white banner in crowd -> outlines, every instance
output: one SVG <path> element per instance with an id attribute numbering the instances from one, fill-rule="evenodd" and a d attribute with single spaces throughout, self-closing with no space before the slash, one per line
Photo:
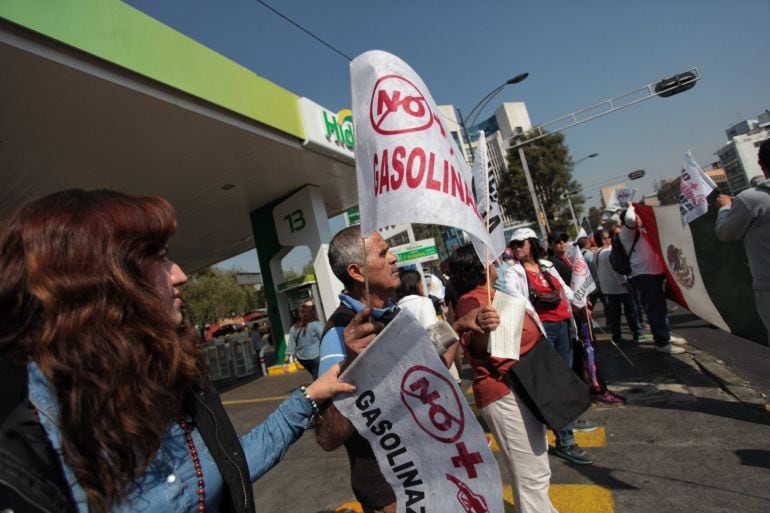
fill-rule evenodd
<path id="1" fill-rule="evenodd" d="M 367 234 L 383 226 L 408 223 L 430 223 L 457 227 L 489 244 L 489 238 L 474 196 L 469 168 L 450 133 L 445 128 L 436 105 L 421 78 L 405 62 L 383 51 L 370 51 L 356 57 L 351 64 L 351 81 L 356 150 L 356 168 L 362 233 Z"/>
<path id="2" fill-rule="evenodd" d="M 426 332 L 409 312 L 403 310 L 353 362 L 342 375 L 342 380 L 356 384 L 356 393 L 335 397 L 334 404 L 371 446 L 383 474 L 396 493 L 398 513 L 438 512 L 445 513 L 485 512 L 504 513 L 502 484 L 497 463 L 488 446 L 483 432 L 467 402 L 430 342 Z"/>
<path id="3" fill-rule="evenodd" d="M 684 165 L 680 182 L 680 191 L 679 200 L 680 212 L 683 224 L 688 224 L 704 214 L 708 211 L 708 204 L 707 199 L 709 195 L 717 186 L 714 182 L 702 169 L 694 159 L 690 151 L 685 153 Z"/>
<path id="4" fill-rule="evenodd" d="M 475 199 L 484 224 L 484 228 L 489 234 L 490 243 L 488 255 L 486 254 L 484 242 L 471 235 L 471 240 L 478 256 L 483 263 L 487 257 L 491 262 L 498 258 L 503 252 L 506 246 L 501 210 L 498 203 L 498 194 L 496 182 L 491 163 L 488 158 L 484 131 L 480 131 L 477 143 L 474 161 L 472 169 L 472 180 Z"/>
<path id="5" fill-rule="evenodd" d="M 607 208 L 615 207 L 626 208 L 633 200 L 636 193 L 636 189 L 628 188 L 617 188 L 613 190 L 607 205 Z"/>
<path id="6" fill-rule="evenodd" d="M 573 291 L 574 295 L 573 305 L 581 308 L 586 306 L 587 296 L 597 289 L 595 281 L 581 252 L 577 246 L 572 245 L 568 250 L 567 257 L 573 262 L 572 277 L 570 287 Z"/>

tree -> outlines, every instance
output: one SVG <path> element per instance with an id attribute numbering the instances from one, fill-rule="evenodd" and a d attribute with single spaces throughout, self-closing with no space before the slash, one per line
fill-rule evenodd
<path id="1" fill-rule="evenodd" d="M 214 267 L 210 267 L 192 275 L 188 280 L 188 282 L 182 289 L 182 294 L 188 319 L 195 325 L 202 325 L 208 323 L 212 323 L 233 313 L 240 314 L 256 308 L 258 303 L 257 291 L 253 287 L 238 285 L 236 277 L 238 270 L 224 270 Z"/>
<path id="2" fill-rule="evenodd" d="M 534 187 L 552 230 L 567 230 L 571 225 L 571 216 L 566 199 L 562 198 L 562 193 L 580 190 L 580 185 L 572 177 L 573 164 L 564 141 L 564 135 L 556 132 L 523 147 L 528 164 Z M 508 156 L 509 165 L 508 172 L 501 177 L 501 182 L 498 186 L 500 201 L 506 213 L 517 220 L 535 220 L 536 218 L 530 194 L 517 149 L 511 149 Z M 578 217 L 582 214 L 585 198 L 580 192 L 571 196 L 574 210 Z"/>
<path id="3" fill-rule="evenodd" d="M 596 207 L 590 207 L 588 213 L 588 221 L 591 228 L 594 229 L 600 225 L 603 212 L 602 210 Z M 599 243 L 597 240 L 597 244 Z"/>
<path id="4" fill-rule="evenodd" d="M 657 197 L 661 205 L 671 205 L 679 203 L 680 185 L 680 176 L 672 179 L 655 181 L 654 184 L 654 188 L 657 194 Z"/>

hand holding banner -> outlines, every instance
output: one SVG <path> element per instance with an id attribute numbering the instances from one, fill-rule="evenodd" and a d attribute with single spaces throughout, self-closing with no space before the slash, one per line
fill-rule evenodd
<path id="1" fill-rule="evenodd" d="M 502 483 L 497 463 L 489 449 L 483 432 L 467 402 L 430 342 L 426 332 L 408 311 L 402 311 L 354 361 L 340 378 L 356 384 L 356 393 L 335 397 L 334 405 L 370 444 L 382 473 L 395 492 L 399 513 L 421 512 L 464 513 L 468 511 L 503 513 Z M 467 509 L 467 504 L 475 504 L 474 509 Z"/>

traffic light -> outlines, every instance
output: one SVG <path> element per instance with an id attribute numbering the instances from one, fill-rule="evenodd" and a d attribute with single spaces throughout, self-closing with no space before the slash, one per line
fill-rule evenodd
<path id="1" fill-rule="evenodd" d="M 662 80 L 656 83 L 654 90 L 657 95 L 663 97 L 669 97 L 680 93 L 690 89 L 694 86 L 697 80 L 695 73 L 691 71 L 688 71 Z"/>

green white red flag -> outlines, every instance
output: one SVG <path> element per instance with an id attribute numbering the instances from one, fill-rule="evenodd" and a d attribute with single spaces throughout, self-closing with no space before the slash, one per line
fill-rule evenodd
<path id="1" fill-rule="evenodd" d="M 682 225 L 679 207 L 675 205 L 656 207 L 634 204 L 637 214 L 641 219 L 646 232 L 645 236 L 665 264 L 667 277 L 667 296 L 697 316 L 726 331 L 767 346 L 767 333 L 756 311 L 751 275 L 746 260 L 744 248 L 740 241 L 727 243 L 718 240 L 713 229 L 718 208 L 712 203 L 717 195 L 714 191 L 707 201 L 711 205 L 706 212 L 689 224 Z"/>

